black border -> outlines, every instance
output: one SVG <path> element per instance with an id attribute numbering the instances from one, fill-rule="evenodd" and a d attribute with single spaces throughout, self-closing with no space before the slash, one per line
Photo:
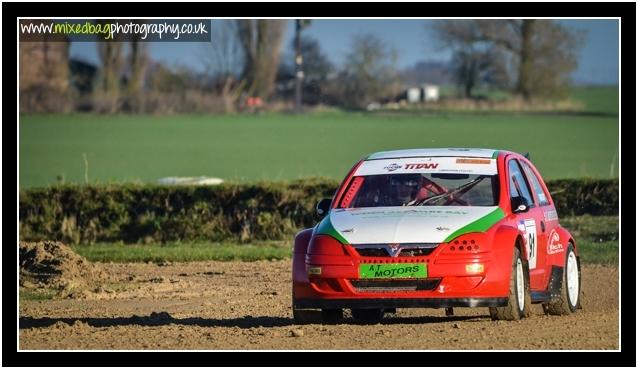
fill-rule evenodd
<path id="1" fill-rule="evenodd" d="M 155 16 L 160 17 L 224 17 L 331 17 L 340 18 L 363 17 L 547 17 L 616 17 L 631 14 L 632 3 L 580 3 L 576 4 L 552 2 L 482 3 L 476 2 L 467 2 L 447 3 L 443 2 L 421 3 L 396 2 L 376 3 L 319 2 L 285 3 L 247 2 L 243 3 L 223 2 L 206 3 L 188 2 L 111 3 L 107 2 L 87 2 L 71 3 L 36 2 L 32 3 L 2 3 L 12 16 L 47 17 L 121 17 L 125 15 L 129 17 Z"/>
<path id="2" fill-rule="evenodd" d="M 11 97 L 17 94 L 10 82 L 18 64 L 11 59 L 17 48 L 17 38 L 15 33 L 16 17 L 137 17 L 141 16 L 170 17 L 188 16 L 199 17 L 363 17 L 621 17 L 621 67 L 622 137 L 626 155 L 622 155 L 623 171 L 621 181 L 625 211 L 621 211 L 621 226 L 625 225 L 626 232 L 622 233 L 622 311 L 621 352 L 464 352 L 444 353 L 403 352 L 399 353 L 371 352 L 350 353 L 344 352 L 209 352 L 176 353 L 166 352 L 15 352 L 16 317 L 14 308 L 16 279 L 14 262 L 16 250 L 11 246 L 15 240 L 15 220 L 6 210 L 5 245 L 3 252 L 4 266 L 3 271 L 4 287 L 2 366 L 185 366 L 336 366 L 352 365 L 361 366 L 514 366 L 519 365 L 532 366 L 636 366 L 635 332 L 635 231 L 632 221 L 636 212 L 633 206 L 635 183 L 635 157 L 627 151 L 635 147 L 636 101 L 635 68 L 635 33 L 636 3 L 371 3 L 145 3 L 2 3 L 3 17 L 3 71 L 4 139 L 5 157 L 9 163 L 4 168 L 13 172 L 14 164 L 12 153 L 16 153 L 13 128 L 16 104 Z M 8 193 L 12 185 L 5 184 L 5 206 L 13 208 L 15 192 Z"/>

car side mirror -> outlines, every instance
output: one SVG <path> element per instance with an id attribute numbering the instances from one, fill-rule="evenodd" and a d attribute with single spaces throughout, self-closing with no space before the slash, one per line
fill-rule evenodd
<path id="1" fill-rule="evenodd" d="M 511 198 L 511 205 L 513 213 L 523 213 L 528 211 L 530 206 L 530 205 L 526 199 L 526 198 L 520 196 L 516 196 Z"/>
<path id="2" fill-rule="evenodd" d="M 321 200 L 320 200 L 316 206 L 316 212 L 319 217 L 323 217 L 324 216 L 329 212 L 331 203 L 333 201 L 329 198 L 325 198 Z"/>

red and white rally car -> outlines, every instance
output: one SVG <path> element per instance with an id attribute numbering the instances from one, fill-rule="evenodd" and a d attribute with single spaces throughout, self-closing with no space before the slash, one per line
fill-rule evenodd
<path id="1" fill-rule="evenodd" d="M 316 210 L 324 219 L 313 228 L 303 230 L 295 236 L 292 275 L 293 316 L 296 322 L 338 322 L 343 316 L 343 309 L 351 309 L 353 318 L 366 322 L 378 322 L 385 313 L 411 307 L 445 308 L 450 315 L 453 307 L 488 307 L 492 319 L 517 320 L 528 315 L 531 303 L 542 303 L 546 314 L 571 314 L 580 306 L 580 264 L 575 240 L 567 230 L 560 226 L 553 201 L 538 171 L 526 157 L 513 152 L 482 149 L 442 149 L 401 150 L 375 153 L 357 163 L 348 174 L 332 198 L 320 201 Z"/>

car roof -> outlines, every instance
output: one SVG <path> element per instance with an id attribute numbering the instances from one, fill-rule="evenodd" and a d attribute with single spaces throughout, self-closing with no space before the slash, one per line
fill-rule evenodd
<path id="1" fill-rule="evenodd" d="M 387 151 L 374 153 L 368 156 L 365 160 L 389 159 L 398 158 L 421 157 L 439 157 L 443 156 L 454 157 L 467 157 L 490 158 L 496 158 L 499 152 L 498 150 L 477 148 L 423 148 L 419 149 L 410 149 Z"/>

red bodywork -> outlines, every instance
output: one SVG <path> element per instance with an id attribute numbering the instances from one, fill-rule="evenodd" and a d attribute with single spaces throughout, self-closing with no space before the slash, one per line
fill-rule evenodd
<path id="1" fill-rule="evenodd" d="M 528 269 L 532 301 L 536 303 L 534 296 L 547 296 L 549 292 L 553 267 L 565 266 L 567 244 L 571 242 L 577 254 L 576 244 L 570 233 L 559 225 L 552 199 L 540 175 L 531 162 L 521 155 L 505 151 L 498 151 L 497 162 L 500 188 L 498 205 L 506 216 L 484 232 L 464 234 L 449 242 L 440 244 L 427 256 L 397 257 L 361 257 L 351 245 L 343 244 L 328 235 L 313 234 L 314 228 L 302 230 L 295 237 L 293 264 L 293 305 L 298 308 L 391 308 L 402 307 L 503 306 L 507 305 L 514 247 L 518 247 L 525 260 L 529 259 L 530 250 L 524 232 L 519 229 L 519 221 L 533 219 L 537 228 L 536 266 Z M 359 282 L 359 263 L 427 263 L 428 274 L 419 290 L 364 291 L 356 287 Z M 534 206 L 524 213 L 514 213 L 511 208 L 508 174 L 507 169 L 510 160 L 517 160 L 528 165 L 540 182 L 548 203 L 542 204 L 536 193 L 532 191 Z M 336 192 L 331 205 L 332 209 L 337 208 L 343 199 L 360 160 L 350 171 Z M 483 265 L 483 271 L 467 271 L 467 265 L 478 263 Z M 321 275 L 309 275 L 309 269 L 321 267 Z"/>

